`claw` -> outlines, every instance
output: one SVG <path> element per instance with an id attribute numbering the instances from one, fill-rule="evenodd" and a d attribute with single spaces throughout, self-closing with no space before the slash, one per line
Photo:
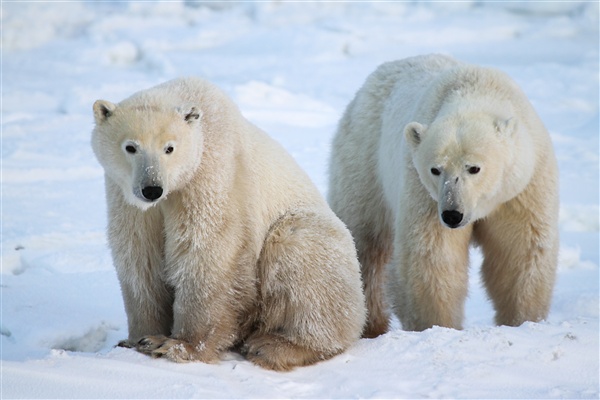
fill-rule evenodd
<path id="1" fill-rule="evenodd" d="M 120 340 L 115 347 L 132 348 L 135 346 L 128 340 Z"/>
<path id="2" fill-rule="evenodd" d="M 137 342 L 135 346 L 138 351 L 148 355 L 150 355 L 158 348 L 164 344 L 167 338 L 163 336 L 151 336 L 149 337 L 143 337 Z"/>
<path id="3" fill-rule="evenodd" d="M 218 359 L 218 354 L 214 353 L 200 353 L 198 349 L 187 342 L 179 339 L 175 339 L 160 335 L 158 336 L 146 336 L 137 341 L 135 345 L 136 350 L 153 358 L 159 358 L 163 357 L 173 361 L 182 363 L 193 361 L 216 362 Z"/>

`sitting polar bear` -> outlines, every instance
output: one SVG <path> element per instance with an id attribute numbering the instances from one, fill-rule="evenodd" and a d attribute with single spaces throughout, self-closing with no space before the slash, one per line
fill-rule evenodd
<path id="1" fill-rule="evenodd" d="M 334 140 L 330 168 L 329 202 L 332 208 L 350 229 L 357 244 L 369 314 L 365 336 L 374 337 L 388 330 L 388 317 L 382 290 L 385 281 L 390 305 L 406 330 L 423 330 L 435 325 L 461 329 L 468 283 L 468 247 L 471 242 L 481 246 L 484 257 L 482 268 L 483 282 L 495 307 L 497 324 L 518 325 L 528 320 L 539 321 L 547 316 L 555 279 L 558 245 L 558 171 L 552 145 L 547 131 L 523 93 L 509 77 L 499 71 L 465 64 L 442 55 L 428 55 L 383 64 L 367 80 L 345 112 Z M 384 279 L 384 267 L 387 263 L 388 278 Z"/>
<path id="2" fill-rule="evenodd" d="M 253 362 L 265 368 L 285 370 L 327 359 L 343 351 L 360 337 L 366 316 L 359 266 L 352 237 L 305 174 L 286 151 L 260 130 L 243 118 L 236 106 L 218 89 L 208 82 L 192 78 L 174 80 L 135 94 L 116 105 L 101 99 L 94 104 L 95 127 L 92 134 L 92 148 L 105 172 L 109 222 L 109 242 L 122 290 L 129 327 L 129 337 L 122 345 L 136 348 L 143 353 L 180 362 L 193 361 L 216 362 L 223 351 L 236 347 Z"/>

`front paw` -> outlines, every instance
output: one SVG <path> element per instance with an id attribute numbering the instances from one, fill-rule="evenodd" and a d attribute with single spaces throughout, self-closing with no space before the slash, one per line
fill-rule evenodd
<path id="1" fill-rule="evenodd" d="M 131 348 L 135 348 L 136 347 L 135 343 L 134 343 L 129 340 L 120 340 L 115 347 Z"/>
<path id="2" fill-rule="evenodd" d="M 135 345 L 136 350 L 144 354 L 151 356 L 155 358 L 159 357 L 163 354 L 158 350 L 166 344 L 169 338 L 163 335 L 159 335 L 155 336 L 147 336 L 140 339 Z"/>
<path id="3" fill-rule="evenodd" d="M 171 338 L 160 335 L 158 336 L 148 336 L 141 339 L 137 342 L 136 347 L 137 351 L 155 358 L 165 358 L 178 363 L 184 363 L 193 361 L 214 362 L 214 357 L 209 357 L 207 352 L 202 351 L 206 349 L 201 345 L 195 347 L 191 344 L 185 341 Z"/>
<path id="4" fill-rule="evenodd" d="M 201 342 L 197 345 L 193 345 L 189 342 L 183 340 L 171 338 L 161 335 L 149 336 L 144 337 L 137 342 L 135 346 L 137 351 L 155 358 L 165 358 L 174 362 L 183 363 L 195 361 L 199 361 L 207 363 L 215 363 L 219 361 L 219 352 Z"/>

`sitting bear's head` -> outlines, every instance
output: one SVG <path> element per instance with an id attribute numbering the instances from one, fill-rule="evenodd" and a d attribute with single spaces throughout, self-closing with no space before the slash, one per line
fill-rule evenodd
<path id="1" fill-rule="evenodd" d="M 202 151 L 201 115 L 197 107 L 191 106 L 176 107 L 160 106 L 149 103 L 119 105 L 103 100 L 97 100 L 93 107 L 96 125 L 92 134 L 92 146 L 95 154 L 106 173 L 120 187 L 127 202 L 144 210 L 157 203 L 186 183 L 199 164 Z"/>
<path id="2" fill-rule="evenodd" d="M 404 132 L 414 166 L 423 185 L 438 205 L 438 213 L 442 224 L 450 228 L 459 228 L 486 216 L 500 204 L 508 199 L 506 195 L 519 177 L 513 176 L 514 148 L 514 138 L 518 129 L 517 121 L 513 118 L 505 116 L 496 116 L 485 112 L 471 111 L 473 112 L 456 113 L 436 119 L 429 127 L 413 121 L 405 126 Z"/>

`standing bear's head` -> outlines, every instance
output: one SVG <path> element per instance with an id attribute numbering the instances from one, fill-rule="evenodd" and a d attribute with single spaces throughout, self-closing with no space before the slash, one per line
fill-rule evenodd
<path id="1" fill-rule="evenodd" d="M 156 105 L 151 102 L 124 102 L 116 105 L 104 100 L 99 100 L 94 103 L 93 108 L 96 125 L 92 134 L 92 147 L 97 158 L 108 176 L 120 187 L 127 202 L 144 210 L 155 204 L 190 180 L 190 173 L 196 170 L 200 162 L 203 144 L 201 128 L 201 115 L 197 107 L 189 105 L 180 107 L 172 106 Z"/>
<path id="2" fill-rule="evenodd" d="M 449 228 L 459 228 L 486 216 L 500 205 L 518 194 L 526 185 L 532 174 L 534 159 L 523 160 L 521 156 L 523 148 L 531 144 L 521 139 L 519 121 L 510 115 L 500 116 L 487 112 L 472 110 L 467 112 L 452 113 L 436 118 L 428 127 L 414 121 L 406 125 L 404 132 L 413 164 L 423 185 L 438 205 L 438 214 L 442 223 Z"/>

